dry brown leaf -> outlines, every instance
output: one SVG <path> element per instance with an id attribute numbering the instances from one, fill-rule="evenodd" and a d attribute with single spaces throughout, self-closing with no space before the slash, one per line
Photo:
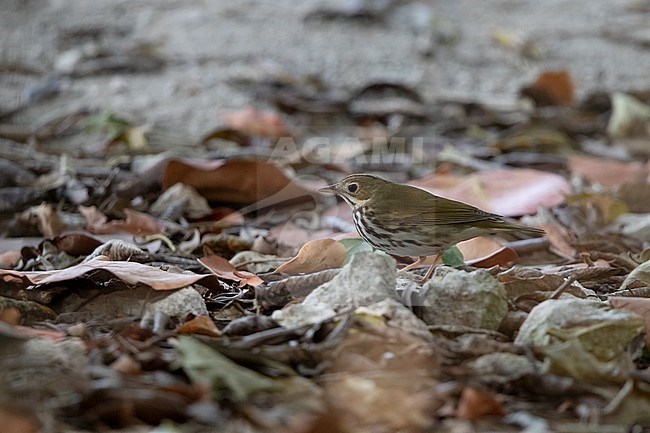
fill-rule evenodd
<path id="1" fill-rule="evenodd" d="M 193 334 L 204 335 L 212 337 L 220 337 L 222 334 L 210 317 L 206 316 L 198 316 L 182 324 L 175 329 L 175 332 L 181 334 Z"/>
<path id="2" fill-rule="evenodd" d="M 0 407 L 0 424 L 4 432 L 19 433 L 37 433 L 44 430 L 41 429 L 41 424 L 38 419 L 35 412 L 31 414 L 27 412 L 23 412 L 16 410 L 12 410 L 5 404 L 4 407 Z"/>
<path id="3" fill-rule="evenodd" d="M 248 135 L 254 135 L 269 138 L 275 138 L 293 136 L 288 128 L 278 114 L 268 111 L 263 111 L 251 107 L 227 113 L 223 116 L 225 124 L 230 128 Z"/>
<path id="4" fill-rule="evenodd" d="M 504 414 L 500 404 L 492 394 L 485 391 L 479 390 L 470 386 L 466 386 L 463 390 L 460 398 L 456 412 L 458 418 L 470 420 L 476 420 L 490 416 L 503 416 Z"/>
<path id="5" fill-rule="evenodd" d="M 246 284 L 253 286 L 259 285 L 264 282 L 254 274 L 246 271 L 239 271 L 227 260 L 217 255 L 208 255 L 197 260 L 218 277 L 239 282 L 240 288 Z"/>
<path id="6" fill-rule="evenodd" d="M 618 309 L 622 309 L 633 312 L 641 316 L 644 320 L 646 332 L 645 333 L 645 345 L 650 347 L 650 298 L 630 297 L 610 297 L 608 300 L 611 306 Z"/>
<path id="7" fill-rule="evenodd" d="M 89 207 L 79 206 L 78 210 L 86 220 L 87 224 L 86 229 L 93 234 L 110 234 L 118 232 L 125 232 L 137 235 L 147 235 L 161 233 L 164 227 L 153 217 L 147 214 L 129 209 L 123 209 L 126 216 L 126 220 L 118 220 L 108 221 L 108 217 L 98 210 L 95 206 Z"/>
<path id="8" fill-rule="evenodd" d="M 286 174 L 275 165 L 269 162 L 249 160 L 213 161 L 181 159 L 171 159 L 167 163 L 163 177 L 163 187 L 167 188 L 176 183 L 180 182 L 194 188 L 210 201 L 243 205 L 256 204 L 256 209 L 277 204 L 290 200 L 304 200 L 315 193 L 305 188 L 288 178 Z"/>
<path id="9" fill-rule="evenodd" d="M 501 247 L 499 250 L 495 251 L 491 254 L 481 258 L 466 262 L 470 265 L 481 268 L 490 268 L 499 265 L 504 266 L 517 261 L 519 258 L 519 256 L 515 250 L 511 248 L 507 247 Z"/>
<path id="10" fill-rule="evenodd" d="M 57 247 L 59 251 L 62 251 L 74 257 L 84 255 L 88 255 L 94 251 L 98 247 L 104 243 L 100 240 L 82 232 L 68 232 L 51 239 L 52 243 Z"/>
<path id="11" fill-rule="evenodd" d="M 72 280 L 94 271 L 102 270 L 110 273 L 129 284 L 145 284 L 156 290 L 169 290 L 182 288 L 202 280 L 203 284 L 208 284 L 213 276 L 183 273 L 173 273 L 149 266 L 134 262 L 118 261 L 110 261 L 106 256 L 99 256 L 86 262 L 67 268 L 59 270 L 35 272 L 23 272 L 0 270 L 0 278 L 4 280 L 8 278 L 17 280 L 21 279 L 32 285 L 42 285 Z"/>
<path id="12" fill-rule="evenodd" d="M 6 308 L 1 310 L 0 311 L 0 321 L 10 325 L 17 325 L 20 323 L 21 315 L 20 311 L 16 308 Z"/>
<path id="13" fill-rule="evenodd" d="M 332 239 L 319 239 L 308 242 L 301 248 L 296 256 L 276 269 L 276 273 L 282 273 L 290 275 L 296 275 L 316 272 L 327 269 L 337 268 L 341 266 L 345 258 L 347 252 L 345 246 L 341 243 Z"/>
<path id="14" fill-rule="evenodd" d="M 461 251 L 466 262 L 481 259 L 491 255 L 503 248 L 499 242 L 487 237 L 477 237 L 457 244 L 458 249 Z"/>
<path id="15" fill-rule="evenodd" d="M 522 94 L 531 98 L 535 101 L 538 106 L 568 106 L 572 104 L 574 97 L 574 85 L 570 74 L 565 70 L 557 71 L 546 71 L 539 75 L 535 82 L 531 85 L 523 88 L 521 91 Z"/>
<path id="16" fill-rule="evenodd" d="M 593 182 L 596 182 L 606 187 L 616 188 L 628 183 L 642 183 L 646 182 L 650 173 L 650 168 L 646 165 L 638 161 L 630 162 L 623 162 L 580 155 L 573 155 L 568 158 L 568 166 L 573 175 L 579 175 Z"/>
<path id="17" fill-rule="evenodd" d="M 20 250 L 14 250 L 10 251 L 0 253 L 0 267 L 8 268 L 12 268 L 17 265 L 20 260 L 22 256 Z"/>
<path id="18" fill-rule="evenodd" d="M 499 170 L 479 172 L 465 177 L 432 174 L 409 183 L 428 190 L 433 193 L 447 198 L 461 201 L 478 207 L 484 210 L 507 216 L 518 216 L 537 213 L 538 207 L 551 207 L 561 204 L 564 200 L 565 195 L 569 194 L 571 190 L 570 185 L 562 176 L 548 172 L 530 169 L 504 169 Z"/>
<path id="19" fill-rule="evenodd" d="M 436 351 L 426 349 L 429 345 L 425 340 L 399 328 L 388 326 L 381 319 L 379 324 L 375 315 L 366 319 L 357 321 L 341 342 L 326 353 L 328 369 L 322 377 L 325 391 L 325 397 L 331 412 L 335 414 L 342 427 L 340 431 L 374 431 L 373 427 L 382 426 L 384 431 L 430 431 L 434 410 L 443 404 L 433 390 L 438 383 L 439 361 Z"/>

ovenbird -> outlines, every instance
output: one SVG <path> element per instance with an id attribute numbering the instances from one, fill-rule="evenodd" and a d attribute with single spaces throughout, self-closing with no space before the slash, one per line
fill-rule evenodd
<path id="1" fill-rule="evenodd" d="M 351 174 L 335 184 L 319 189 L 320 192 L 333 193 L 339 196 L 352 208 L 354 224 L 361 237 L 374 248 L 389 254 L 399 256 L 417 256 L 418 260 L 400 271 L 404 272 L 422 264 L 428 256 L 437 256 L 456 243 L 476 237 L 494 234 L 499 232 L 520 231 L 538 235 L 545 234 L 542 230 L 504 221 L 503 216 L 483 211 L 471 205 L 437 196 L 417 187 L 394 183 L 379 177 L 367 174 Z M 428 270 L 421 282 L 427 281 L 433 272 L 434 264 Z"/>

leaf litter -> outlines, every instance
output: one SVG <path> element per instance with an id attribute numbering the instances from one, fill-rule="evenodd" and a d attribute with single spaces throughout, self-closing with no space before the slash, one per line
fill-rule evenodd
<path id="1" fill-rule="evenodd" d="M 648 97 L 638 94 L 587 95 L 578 101 L 577 82 L 566 70 L 545 71 L 520 93 L 534 102 L 526 108 L 492 106 L 472 101 L 428 101 L 407 83 L 372 81 L 357 89 L 332 89 L 317 80 L 269 77 L 250 83 L 253 95 L 276 108 L 261 103 L 228 114 L 202 138 L 182 148 L 159 143 L 151 126 L 139 124 L 109 111 L 76 113 L 44 127 L 5 134 L 0 151 L 0 232 L 0 367 L 0 423 L 20 433 L 55 425 L 55 430 L 106 431 L 158 425 L 185 431 L 408 431 L 573 431 L 623 430 L 650 424 L 648 266 L 650 243 L 648 152 Z M 476 238 L 447 251 L 430 282 L 420 287 L 418 270 L 397 277 L 394 270 L 411 259 L 387 256 L 355 238 L 350 211 L 315 191 L 351 172 L 372 172 L 544 228 L 546 237 Z M 140 67 L 135 56 L 86 59 L 67 73 L 74 76 L 131 70 L 142 73 L 165 64 L 154 52 Z M 95 141 L 57 159 L 42 151 L 49 140 L 64 140 L 74 136 Z M 357 19 L 362 11 L 320 11 L 305 22 Z M 503 34 L 494 40 L 505 46 L 524 49 Z M 32 154 L 22 148 L 28 140 L 39 140 Z M 405 138 L 404 145 L 389 147 L 388 142 Z M 425 137 L 421 149 L 411 139 Z M 373 20 L 390 11 L 373 11 Z"/>

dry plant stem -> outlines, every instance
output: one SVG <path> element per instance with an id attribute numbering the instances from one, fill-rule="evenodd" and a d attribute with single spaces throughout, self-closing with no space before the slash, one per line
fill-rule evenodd
<path id="1" fill-rule="evenodd" d="M 576 281 L 576 277 L 575 275 L 571 275 L 553 292 L 549 298 L 550 299 L 556 299 L 569 287 Z"/>
<path id="2" fill-rule="evenodd" d="M 235 268 L 239 270 L 240 269 L 246 266 L 251 264 L 279 262 L 284 263 L 290 260 L 286 258 L 261 258 L 259 259 L 245 261 L 236 265 Z"/>

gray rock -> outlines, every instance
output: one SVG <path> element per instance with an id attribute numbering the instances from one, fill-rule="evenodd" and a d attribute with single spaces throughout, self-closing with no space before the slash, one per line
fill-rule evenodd
<path id="1" fill-rule="evenodd" d="M 396 263 L 394 259 L 384 254 L 366 253 L 358 253 L 353 255 L 349 263 L 343 267 L 337 276 L 313 290 L 301 304 L 291 304 L 280 310 L 274 312 L 272 318 L 284 327 L 296 327 L 314 323 L 318 323 L 332 317 L 338 312 L 354 310 L 358 307 L 369 306 L 388 299 L 397 300 L 395 289 L 395 269 Z"/>
<path id="2" fill-rule="evenodd" d="M 468 363 L 468 365 L 484 383 L 499 384 L 507 384 L 522 378 L 527 375 L 532 375 L 541 369 L 541 363 L 529 357 L 510 353 L 491 353 L 482 356 Z"/>
<path id="3" fill-rule="evenodd" d="M 167 322 L 171 318 L 183 318 L 189 315 L 200 316 L 207 316 L 208 312 L 207 307 L 203 298 L 197 290 L 191 287 L 188 287 L 169 293 L 162 299 L 147 305 L 146 310 L 139 325 L 144 328 L 148 328 L 153 322 L 153 331 L 157 333 L 162 332 Z"/>
<path id="4" fill-rule="evenodd" d="M 319 323 L 332 318 L 336 316 L 336 312 L 332 309 L 325 305 L 315 305 L 293 304 L 289 304 L 281 310 L 274 311 L 271 316 L 272 319 L 285 328 L 297 328 L 306 325 Z"/>
<path id="5" fill-rule="evenodd" d="M 411 334 L 422 338 L 427 341 L 433 341 L 433 337 L 426 324 L 420 319 L 409 309 L 399 302 L 391 298 L 388 298 L 367 307 L 360 307 L 354 312 L 357 314 L 369 314 L 386 318 L 388 326 L 401 329 Z"/>
<path id="6" fill-rule="evenodd" d="M 648 213 L 643 214 L 627 213 L 619 217 L 616 222 L 616 225 L 621 232 L 626 235 L 644 242 L 650 242 L 650 214 Z"/>
<path id="7" fill-rule="evenodd" d="M 581 380 L 592 381 L 600 381 L 604 380 L 622 382 L 626 380 L 630 371 L 634 368 L 629 348 L 631 344 L 644 330 L 644 320 L 639 316 L 626 310 L 609 308 L 607 303 L 595 300 L 588 300 L 568 297 L 554 300 L 547 300 L 533 308 L 521 327 L 514 343 L 534 345 L 545 355 L 545 365 L 550 373 L 568 375 Z"/>
<path id="8" fill-rule="evenodd" d="M 496 330 L 507 313 L 507 299 L 504 285 L 484 270 L 479 270 L 468 272 L 447 267 L 437 268 L 431 279 L 422 288 L 422 299 L 423 307 L 422 320 L 429 325 L 460 325 L 485 329 Z"/>
<path id="9" fill-rule="evenodd" d="M 303 305 L 315 305 L 324 304 L 337 311 L 352 309 L 362 306 L 368 306 L 388 298 L 398 299 L 395 291 L 396 283 L 395 271 L 396 263 L 393 258 L 385 254 L 365 253 L 356 253 L 350 261 L 335 278 L 317 288 L 304 299 Z"/>

